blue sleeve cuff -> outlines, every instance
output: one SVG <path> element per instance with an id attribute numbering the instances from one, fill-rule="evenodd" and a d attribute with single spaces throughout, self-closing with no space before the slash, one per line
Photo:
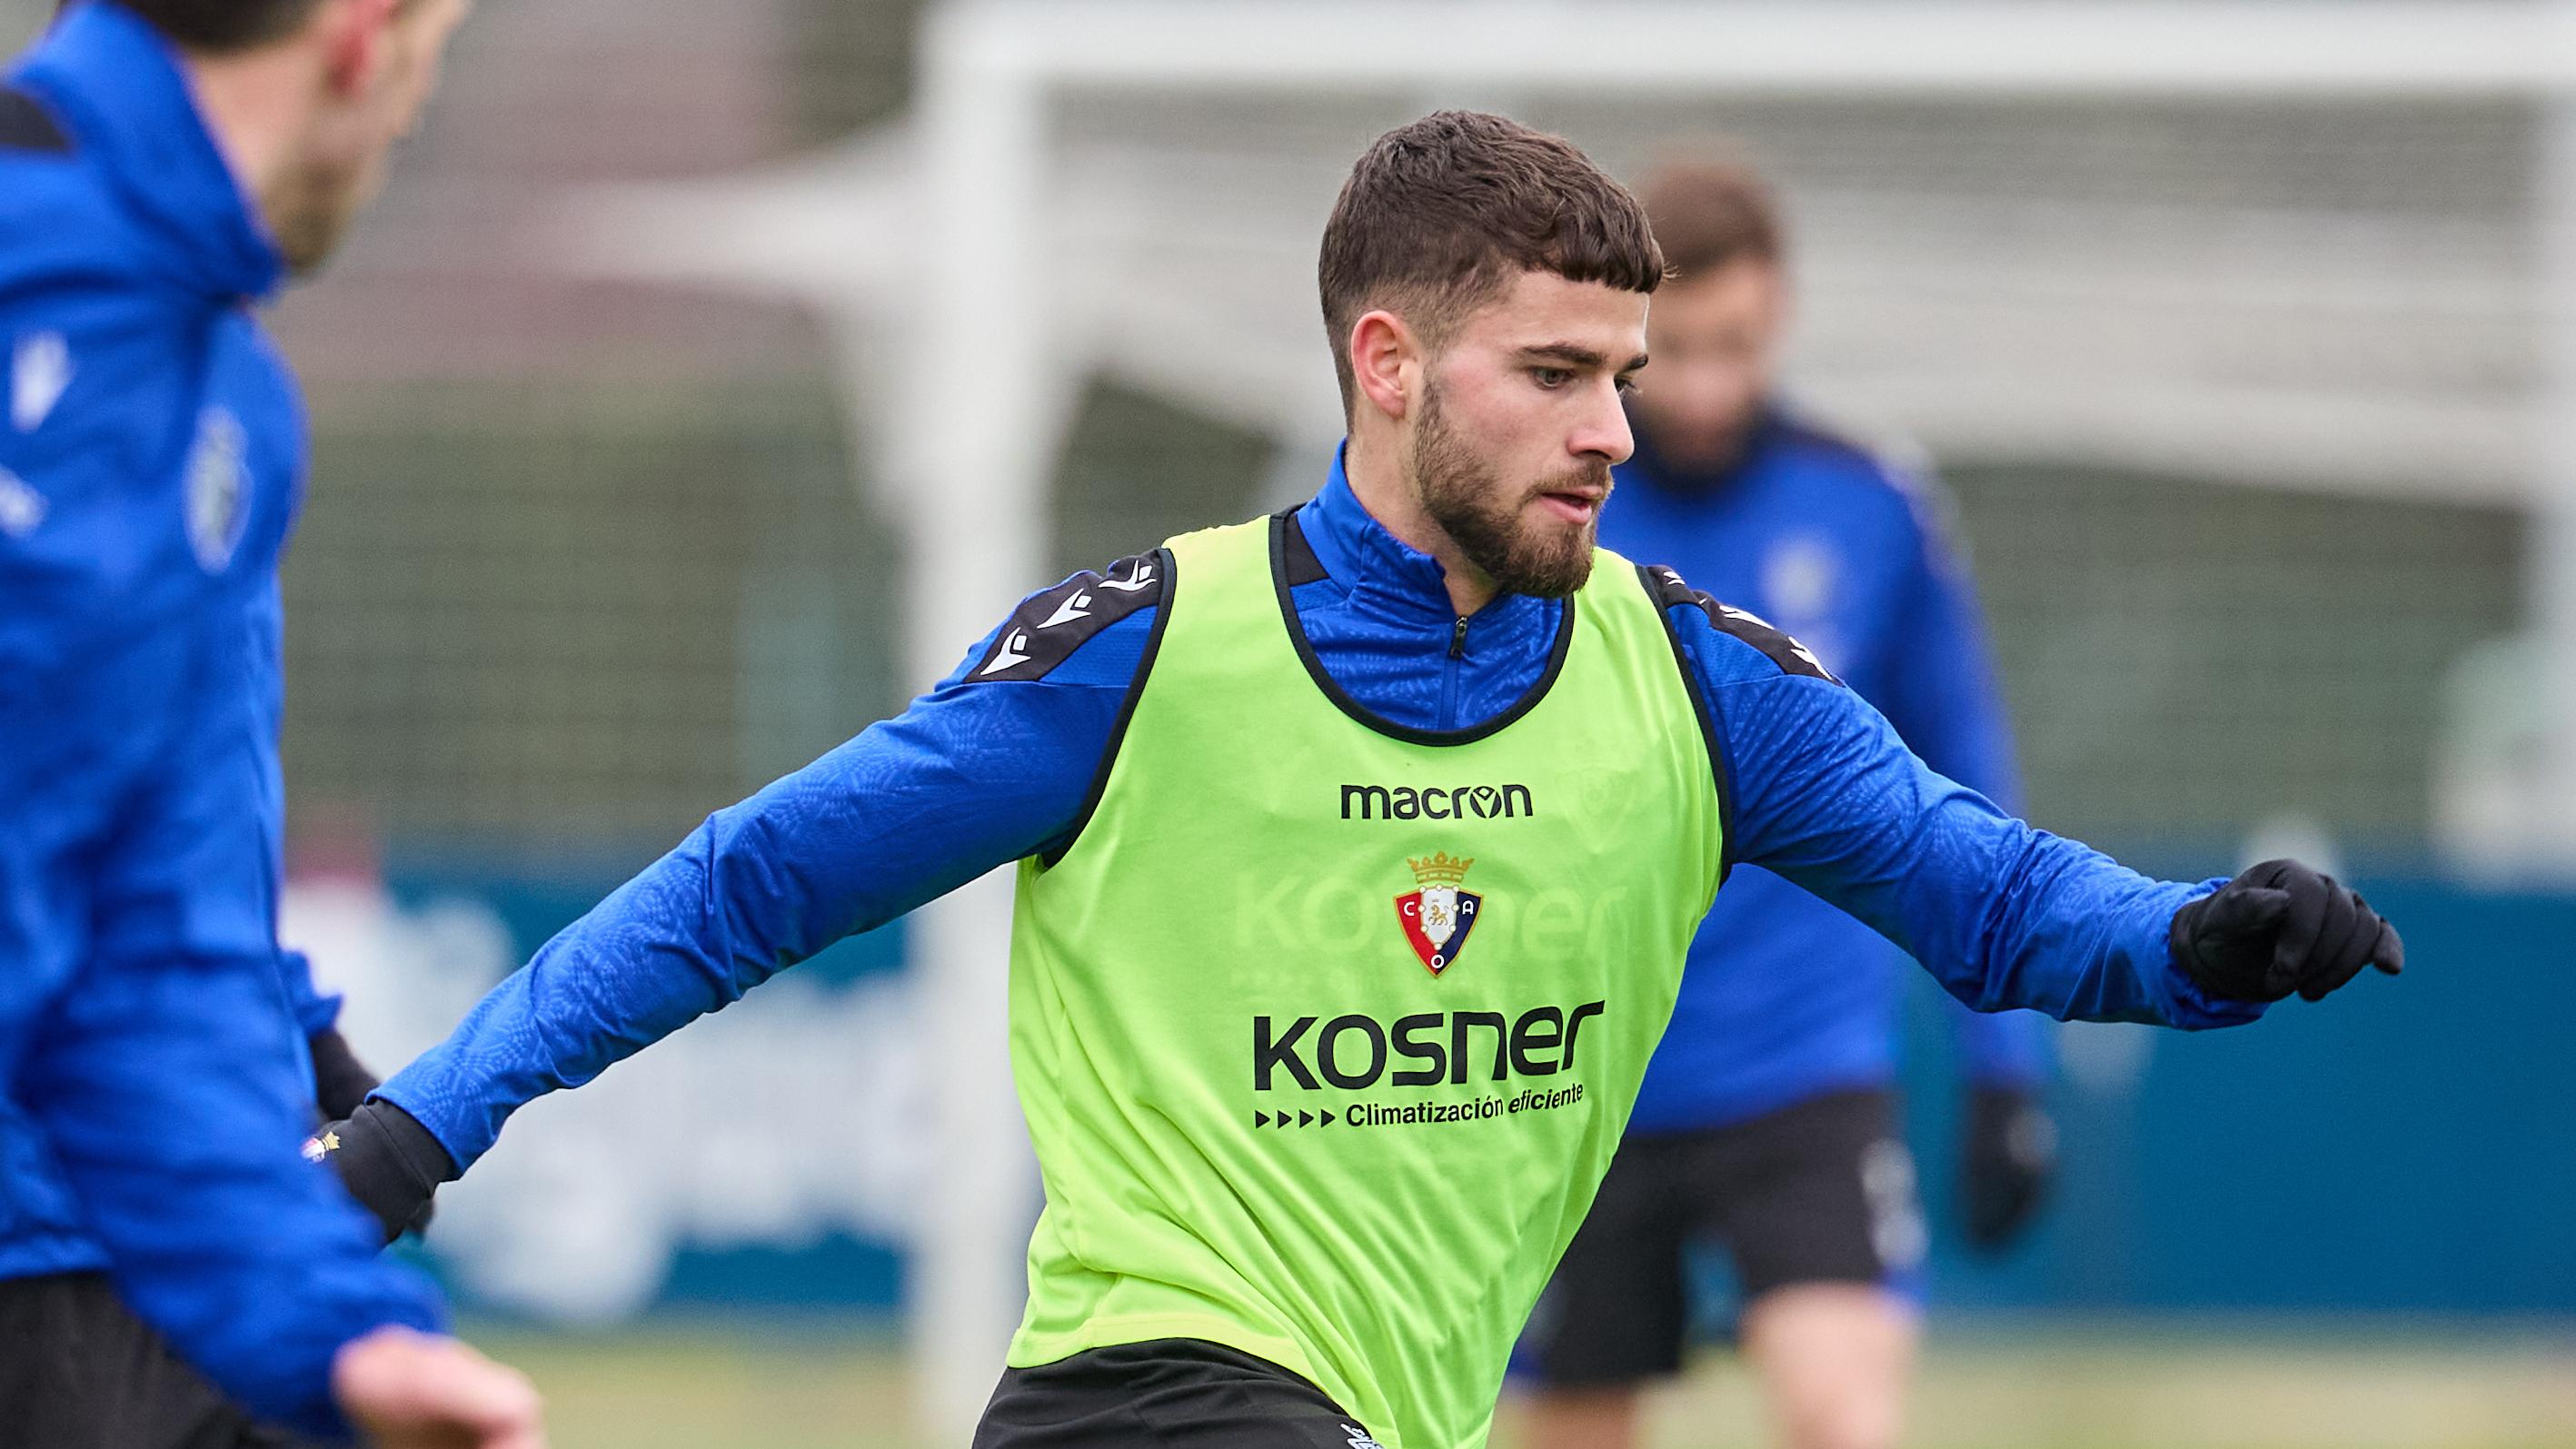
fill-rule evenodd
<path id="1" fill-rule="evenodd" d="M 488 1124 L 477 1128 L 443 1120 L 434 1103 L 464 1098 L 427 1089 L 412 1079 L 436 1070 L 427 1052 L 370 1093 L 370 1099 L 388 1102 L 416 1120 L 444 1149 L 460 1175 L 496 1142 L 500 1123 L 485 1113 Z"/>
<path id="2" fill-rule="evenodd" d="M 2169 942 L 2159 939 L 2152 958 L 2162 966 L 2151 984 L 2157 991 L 2165 1022 L 2186 1030 L 2212 1029 L 2246 1024 L 2262 1018 L 2268 1003 L 2216 997 L 2208 993 L 2172 960 Z M 2177 907 L 2208 897 L 2228 882 L 2225 876 L 2203 881 Z"/>

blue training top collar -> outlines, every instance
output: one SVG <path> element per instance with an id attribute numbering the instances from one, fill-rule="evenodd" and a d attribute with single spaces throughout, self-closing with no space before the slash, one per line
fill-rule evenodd
<path id="1" fill-rule="evenodd" d="M 12 79 L 55 109 L 84 153 L 95 159 L 146 243 L 145 268 L 211 298 L 254 300 L 268 297 L 284 279 L 284 260 L 197 107 L 178 54 L 147 22 L 112 0 L 86 0 L 67 13 L 23 60 Z"/>

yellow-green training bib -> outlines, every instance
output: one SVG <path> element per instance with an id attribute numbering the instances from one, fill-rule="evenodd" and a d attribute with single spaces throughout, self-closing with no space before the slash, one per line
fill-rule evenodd
<path id="1" fill-rule="evenodd" d="M 1447 735 L 1396 728 L 1360 710 L 1315 666 L 1288 601 L 1286 518 L 1175 538 L 1149 669 L 1089 819 L 1061 860 L 1021 865 L 1011 968 L 1011 1054 L 1048 1198 L 1030 1248 L 1031 1301 L 1008 1362 L 1032 1367 L 1100 1346 L 1172 1337 L 1208 1340 L 1263 1357 L 1313 1381 L 1390 1449 L 1471 1449 L 1484 1443 L 1510 1347 L 1609 1165 L 1719 876 L 1722 828 L 1708 745 L 1665 625 L 1634 569 L 1606 551 L 1570 607 L 1547 672 L 1529 697 L 1487 726 Z"/>

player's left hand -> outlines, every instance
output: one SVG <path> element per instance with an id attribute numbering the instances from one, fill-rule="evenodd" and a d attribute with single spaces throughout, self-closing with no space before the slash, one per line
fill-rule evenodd
<path id="1" fill-rule="evenodd" d="M 1961 1186 L 1965 1236 L 1972 1248 L 1998 1252 L 2020 1236 L 2034 1218 L 2045 1197 L 2056 1162 L 2056 1126 L 2036 1093 L 2021 1087 L 1979 1086 L 1969 1092 L 1962 1143 Z"/>
<path id="2" fill-rule="evenodd" d="M 2211 994 L 2222 998 L 2268 1002 L 2296 993 L 2313 1002 L 2346 985 L 2368 965 L 2393 976 L 2403 970 L 2405 951 L 2399 933 L 2350 888 L 2294 860 L 2273 860 L 2251 867 L 2212 895 L 2183 906 L 2173 919 L 2168 938 L 2175 964 Z"/>

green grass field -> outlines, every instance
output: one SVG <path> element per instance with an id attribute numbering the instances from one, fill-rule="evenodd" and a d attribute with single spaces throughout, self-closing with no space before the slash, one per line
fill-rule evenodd
<path id="1" fill-rule="evenodd" d="M 2339 1338 L 2245 1330 L 2196 1333 L 2066 1330 L 1937 1333 L 1925 1364 L 1911 1449 L 2569 1449 L 2576 1444 L 2576 1336 L 2423 1334 Z M 908 1433 L 901 1361 L 891 1340 L 834 1327 L 660 1328 L 612 1337 L 557 1337 L 502 1331 L 475 1335 L 482 1346 L 531 1372 L 548 1397 L 557 1449 L 935 1449 Z M 1745 1376 L 1724 1356 L 1712 1356 L 1657 1403 L 1656 1449 L 1753 1449 L 1764 1444 L 1758 1407 Z"/>

